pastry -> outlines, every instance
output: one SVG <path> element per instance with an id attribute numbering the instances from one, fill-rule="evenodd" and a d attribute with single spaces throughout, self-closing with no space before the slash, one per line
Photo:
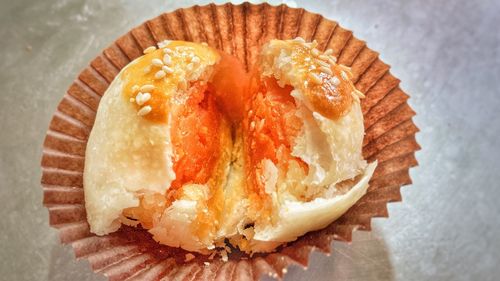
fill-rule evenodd
<path id="1" fill-rule="evenodd" d="M 130 30 L 107 47 L 78 75 L 59 104 L 50 124 L 43 146 L 42 171 L 43 201 L 49 212 L 49 223 L 58 230 L 62 243 L 72 245 L 76 257 L 88 260 L 94 270 L 113 280 L 173 280 L 190 278 L 196 280 L 257 280 L 262 274 L 281 278 L 291 264 L 307 266 L 309 254 L 313 249 L 329 253 L 332 239 L 349 242 L 354 229 L 369 230 L 372 217 L 388 217 L 386 203 L 401 200 L 400 187 L 411 183 L 409 168 L 417 165 L 414 152 L 420 148 L 414 138 L 418 129 L 411 119 L 416 114 L 407 103 L 408 95 L 398 87 L 400 81 L 389 72 L 390 66 L 379 59 L 378 54 L 340 25 L 317 14 L 283 5 L 254 4 L 228 5 L 212 4 L 181 9 L 159 15 Z M 110 216 L 112 209 L 102 212 L 100 204 L 93 210 L 88 209 L 91 192 L 84 191 L 85 166 L 90 163 L 85 150 L 90 149 L 89 134 L 98 124 L 107 120 L 104 113 L 97 119 L 96 113 L 105 107 L 111 84 L 129 63 L 141 56 L 148 47 L 161 41 L 160 49 L 167 39 L 209 43 L 219 58 L 206 74 L 214 92 L 217 111 L 203 116 L 219 116 L 216 128 L 220 131 L 217 151 L 231 158 L 217 157 L 217 164 L 203 165 L 210 179 L 218 178 L 215 173 L 226 174 L 221 218 L 217 227 L 209 228 L 210 239 L 201 240 L 192 234 L 172 236 L 169 242 L 151 234 L 151 208 L 142 208 L 146 202 L 167 201 L 171 203 L 180 196 L 205 197 L 204 193 L 169 192 L 170 196 L 150 195 L 157 191 L 142 193 L 127 186 L 132 204 L 121 206 Z M 291 148 L 287 157 L 259 161 L 258 153 L 245 153 L 251 143 L 249 110 L 262 104 L 253 101 L 257 95 L 252 87 L 260 87 L 292 93 L 289 86 L 275 87 L 279 80 L 274 76 L 281 71 L 273 70 L 263 76 L 263 46 L 272 40 L 294 38 L 299 36 L 309 42 L 318 40 L 317 49 L 337 58 L 339 64 L 349 66 L 345 71 L 358 90 L 367 96 L 360 100 L 365 132 L 362 154 L 367 163 L 357 157 L 350 158 L 355 167 L 362 168 L 352 182 L 344 181 L 335 184 L 339 193 L 317 194 L 318 188 L 284 188 L 280 174 L 297 171 L 311 182 L 320 174 L 304 167 L 326 167 L 312 158 L 306 160 L 307 153 L 298 156 Z M 338 196 L 350 189 L 365 192 L 361 178 L 369 175 L 376 160 L 378 164 L 365 195 L 337 220 L 320 230 L 301 234 L 305 231 L 319 227 L 318 220 L 303 220 L 300 227 L 292 228 L 285 216 L 276 216 L 285 204 L 277 205 L 285 198 L 294 205 L 307 206 L 309 202 L 322 201 L 321 196 Z M 315 111 L 328 119 L 335 118 L 320 107 L 322 97 L 303 93 L 284 100 L 295 103 L 282 113 Z M 265 182 L 271 182 L 278 173 L 276 193 L 278 200 L 269 200 L 268 192 L 258 197 L 259 185 L 247 185 L 251 172 L 260 162 L 259 172 L 265 171 Z M 141 108 L 133 96 L 121 100 L 131 107 L 126 112 L 135 117 Z M 197 182 L 181 186 L 191 187 L 184 190 L 206 190 L 202 178 L 197 177 Z M 171 133 L 170 145 L 156 146 L 162 154 L 168 146 L 172 148 L 171 157 L 175 155 Z M 155 122 L 149 112 L 134 122 Z M 294 127 L 286 130 L 297 142 L 300 131 Z M 343 121 L 357 110 L 336 113 Z M 162 171 L 159 182 L 176 182 Z M 260 212 L 249 202 L 268 204 Z M 179 223 L 197 228 L 197 224 L 180 219 Z M 166 112 L 185 117 L 192 115 L 172 110 Z M 271 226 L 262 216 L 273 213 Z M 174 172 L 176 160 L 172 157 L 172 163 L 160 162 L 165 166 L 171 165 Z M 191 147 L 188 151 L 200 151 L 187 143 L 176 148 Z M 100 172 L 108 172 L 113 163 L 108 162 Z M 298 162 L 299 170 L 282 159 Z M 107 216 L 91 219 L 91 212 Z M 261 101 L 269 102 L 267 90 Z M 124 186 L 119 176 L 115 186 Z M 354 201 L 345 199 L 345 209 Z M 148 99 L 148 95 L 141 95 L 138 102 Z M 102 138 L 111 138 L 111 134 L 100 133 Z M 207 157 L 196 157 L 188 160 L 194 162 Z M 96 197 L 95 203 L 109 202 Z M 249 255 L 236 250 L 232 246 L 247 251 Z M 229 131 L 232 138 L 220 137 Z M 157 123 L 144 128 L 162 127 Z M 329 211 L 327 220 L 335 219 Z M 325 182 L 336 176 L 330 173 Z M 356 133 L 359 129 L 351 128 L 349 132 Z M 214 167 L 227 167 L 224 172 Z M 288 124 L 297 124 L 292 117 Z M 191 130 L 190 137 L 199 134 Z M 300 120 L 306 125 L 314 122 Z M 279 145 L 287 142 L 280 138 Z M 251 158 L 257 160 L 249 166 Z M 251 254 L 260 251 L 273 252 Z"/>
<path id="2" fill-rule="evenodd" d="M 321 229 L 339 217 L 364 194 L 376 164 L 367 164 L 361 153 L 364 132 L 360 101 L 363 96 L 353 85 L 349 69 L 336 63 L 331 51 L 321 52 L 316 48 L 316 42 L 306 43 L 301 37 L 293 40 L 272 40 L 263 46 L 258 62 L 251 74 L 246 74 L 238 60 L 205 45 L 182 41 L 166 41 L 144 50 L 145 54 L 127 65 L 115 79 L 103 96 L 87 146 L 84 179 L 85 198 L 88 221 L 94 234 L 103 235 L 116 231 L 122 224 L 141 227 L 148 230 L 159 243 L 202 253 L 224 246 L 226 239 L 234 246 L 248 253 L 267 252 L 310 231 Z"/>

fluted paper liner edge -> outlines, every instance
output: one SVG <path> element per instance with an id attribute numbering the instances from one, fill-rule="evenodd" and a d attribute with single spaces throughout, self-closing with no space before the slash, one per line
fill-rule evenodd
<path id="1" fill-rule="evenodd" d="M 353 36 L 352 32 L 317 14 L 285 6 L 256 5 L 246 3 L 239 5 L 218 5 L 196 6 L 163 14 L 142 24 L 125 34 L 108 47 L 85 68 L 70 87 L 57 108 L 49 127 L 43 147 L 42 168 L 42 183 L 44 194 L 44 205 L 49 209 L 49 224 L 58 229 L 62 243 L 72 245 L 77 258 L 84 258 L 89 261 L 93 270 L 103 274 L 111 280 L 257 280 L 264 274 L 281 278 L 290 264 L 307 265 L 310 252 L 315 248 L 326 253 L 330 252 L 332 239 L 350 241 L 354 229 L 370 230 L 371 218 L 376 217 L 388 217 L 387 202 L 401 201 L 400 187 L 411 183 L 409 169 L 417 164 L 415 152 L 420 148 L 415 138 L 418 129 L 411 119 L 416 114 L 407 103 L 408 95 L 399 88 L 399 80 L 389 73 L 389 66 L 378 58 L 378 53 L 368 48 L 365 43 Z M 320 49 L 331 48 L 341 64 L 352 67 L 356 87 L 367 95 L 362 101 L 366 132 L 363 145 L 363 154 L 368 161 L 378 160 L 379 164 L 371 180 L 367 194 L 339 219 L 323 230 L 310 233 L 270 254 L 259 254 L 252 257 L 230 256 L 229 262 L 223 262 L 218 258 L 210 260 L 205 256 L 195 254 L 195 259 L 185 263 L 185 251 L 160 245 L 153 241 L 148 233 L 142 230 L 126 227 L 115 233 L 101 237 L 91 234 L 86 219 L 82 181 L 86 143 L 93 124 L 99 101 L 112 80 L 127 63 L 141 55 L 143 49 L 165 39 L 175 39 L 207 43 L 212 46 L 235 55 L 245 63 L 248 69 L 255 60 L 261 45 L 272 38 L 286 39 L 297 37 L 318 41 Z"/>

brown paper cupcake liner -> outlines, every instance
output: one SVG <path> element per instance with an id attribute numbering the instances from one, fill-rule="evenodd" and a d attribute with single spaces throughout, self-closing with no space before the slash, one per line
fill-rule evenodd
<path id="1" fill-rule="evenodd" d="M 43 147 L 42 169 L 43 175 L 41 180 L 44 192 L 44 204 L 49 210 L 49 224 L 59 230 L 61 241 L 65 244 L 71 244 L 78 259 L 87 259 L 94 270 L 114 280 L 257 280 L 264 274 L 281 278 L 290 264 L 307 266 L 310 253 L 314 248 L 329 254 L 332 240 L 350 241 L 354 229 L 370 230 L 372 217 L 388 217 L 387 202 L 401 201 L 400 187 L 411 183 L 409 169 L 417 164 L 414 153 L 420 148 L 415 139 L 418 129 L 411 119 L 416 114 L 407 103 L 408 96 L 399 87 L 399 80 L 389 73 L 390 67 L 378 58 L 378 53 L 368 48 L 365 42 L 353 37 L 352 32 L 317 14 L 285 6 L 255 5 L 246 3 L 239 5 L 218 5 L 196 6 L 163 14 L 140 25 L 118 39 L 107 48 L 84 69 L 65 94 L 56 111 L 50 124 Z M 157 244 L 146 231 L 124 226 L 118 232 L 100 237 L 90 233 L 86 219 L 82 181 L 86 143 L 93 124 L 100 99 L 112 80 L 125 65 L 142 54 L 143 49 L 165 39 L 173 39 L 202 42 L 237 56 L 249 69 L 255 61 L 261 45 L 271 39 L 290 39 L 298 36 L 311 40 L 317 40 L 321 49 L 331 48 L 341 64 L 352 67 L 356 87 L 367 95 L 362 101 L 366 131 L 363 154 L 370 161 L 378 160 L 379 164 L 371 180 L 367 194 L 339 219 L 323 230 L 312 232 L 270 254 L 260 254 L 250 257 L 238 255 L 230 256 L 228 262 L 223 262 L 217 257 L 212 260 L 205 256 L 194 253 L 195 259 L 185 262 L 186 251 Z"/>

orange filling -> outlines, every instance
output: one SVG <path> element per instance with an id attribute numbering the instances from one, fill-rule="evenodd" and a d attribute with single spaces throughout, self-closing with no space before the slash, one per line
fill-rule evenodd
<path id="1" fill-rule="evenodd" d="M 177 95 L 174 99 L 171 111 L 173 116 L 171 128 L 171 138 L 173 146 L 174 157 L 173 162 L 174 164 L 173 169 L 176 175 L 176 179 L 172 182 L 171 189 L 177 189 L 187 183 L 203 184 L 207 182 L 212 173 L 219 156 L 221 148 L 219 140 L 221 116 L 215 102 L 214 88 L 206 83 L 194 83 L 186 93 Z"/>
<path id="2" fill-rule="evenodd" d="M 216 94 L 218 99 L 218 102 L 225 113 L 234 124 L 243 119 L 245 94 L 248 83 L 248 75 L 245 70 L 244 67 L 238 59 L 230 55 L 221 53 L 221 59 L 214 69 L 214 73 L 211 82 L 217 90 Z"/>
<path id="3" fill-rule="evenodd" d="M 263 177 L 263 172 L 262 161 L 266 159 L 271 160 L 281 170 L 282 166 L 287 164 L 289 160 L 293 159 L 301 162 L 301 160 L 291 155 L 294 140 L 301 130 L 302 122 L 299 117 L 295 115 L 297 108 L 294 100 L 290 93 L 293 88 L 290 86 L 280 87 L 274 78 L 264 78 L 260 80 L 258 75 L 252 77 L 250 89 L 251 96 L 247 104 L 247 113 L 244 124 L 245 138 L 245 150 L 247 179 L 247 189 L 252 205 L 253 213 L 268 214 L 271 210 L 271 203 L 269 195 L 265 191 Z"/>

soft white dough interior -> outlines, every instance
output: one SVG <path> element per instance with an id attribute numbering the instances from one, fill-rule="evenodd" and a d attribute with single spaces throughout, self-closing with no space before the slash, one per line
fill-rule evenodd
<path id="1" fill-rule="evenodd" d="M 208 186 L 197 184 L 186 184 L 184 187 L 187 191 L 182 198 L 175 201 L 168 207 L 164 211 L 160 219 L 153 228 L 148 231 L 153 234 L 153 238 L 160 243 L 174 247 L 181 247 L 189 251 L 200 251 L 213 244 L 211 240 L 205 243 L 193 233 L 193 224 L 197 217 L 199 209 L 198 202 L 207 200 L 208 190 Z"/>
<path id="2" fill-rule="evenodd" d="M 194 237 L 191 232 L 191 225 L 196 218 L 197 213 L 196 206 L 197 202 L 190 200 L 175 200 L 164 212 L 159 222 L 156 226 L 148 231 L 153 234 L 154 239 L 161 243 L 174 247 L 181 247 L 190 251 L 197 251 L 204 246 L 198 242 L 200 241 Z"/>
<path id="3" fill-rule="evenodd" d="M 122 94 L 124 84 L 118 75 L 103 96 L 98 109 L 94 126 L 90 134 L 86 152 L 84 176 L 84 186 L 87 217 L 93 233 L 103 235 L 117 230 L 120 226 L 120 219 L 123 209 L 138 206 L 139 202 L 134 193 L 141 190 L 164 193 L 175 178 L 175 174 L 172 168 L 172 147 L 170 141 L 170 131 L 169 124 L 158 124 L 139 118 L 133 105 L 125 100 Z"/>
<path id="4" fill-rule="evenodd" d="M 253 228 L 255 233 L 251 241 L 251 245 L 252 251 L 259 252 L 267 252 L 272 250 L 277 246 L 285 242 L 294 241 L 300 236 L 308 232 L 321 229 L 340 217 L 344 213 L 365 194 L 368 187 L 368 183 L 376 166 L 376 163 L 372 163 L 367 166 L 362 177 L 347 193 L 330 198 L 316 198 L 312 201 L 306 202 L 286 200 L 279 207 L 279 221 L 274 225 L 257 225 Z"/>
<path id="5" fill-rule="evenodd" d="M 309 172 L 302 184 L 313 187 L 328 187 L 345 180 L 353 178 L 362 173 L 366 166 L 366 162 L 362 157 L 362 145 L 364 134 L 364 129 L 363 118 L 361 108 L 359 102 L 354 102 L 350 111 L 344 116 L 335 121 L 324 117 L 319 113 L 311 111 L 302 101 L 302 97 L 299 90 L 295 90 L 291 93 L 295 97 L 298 108 L 298 115 L 304 123 L 301 134 L 297 138 L 291 154 L 301 159 L 309 165 Z"/>

